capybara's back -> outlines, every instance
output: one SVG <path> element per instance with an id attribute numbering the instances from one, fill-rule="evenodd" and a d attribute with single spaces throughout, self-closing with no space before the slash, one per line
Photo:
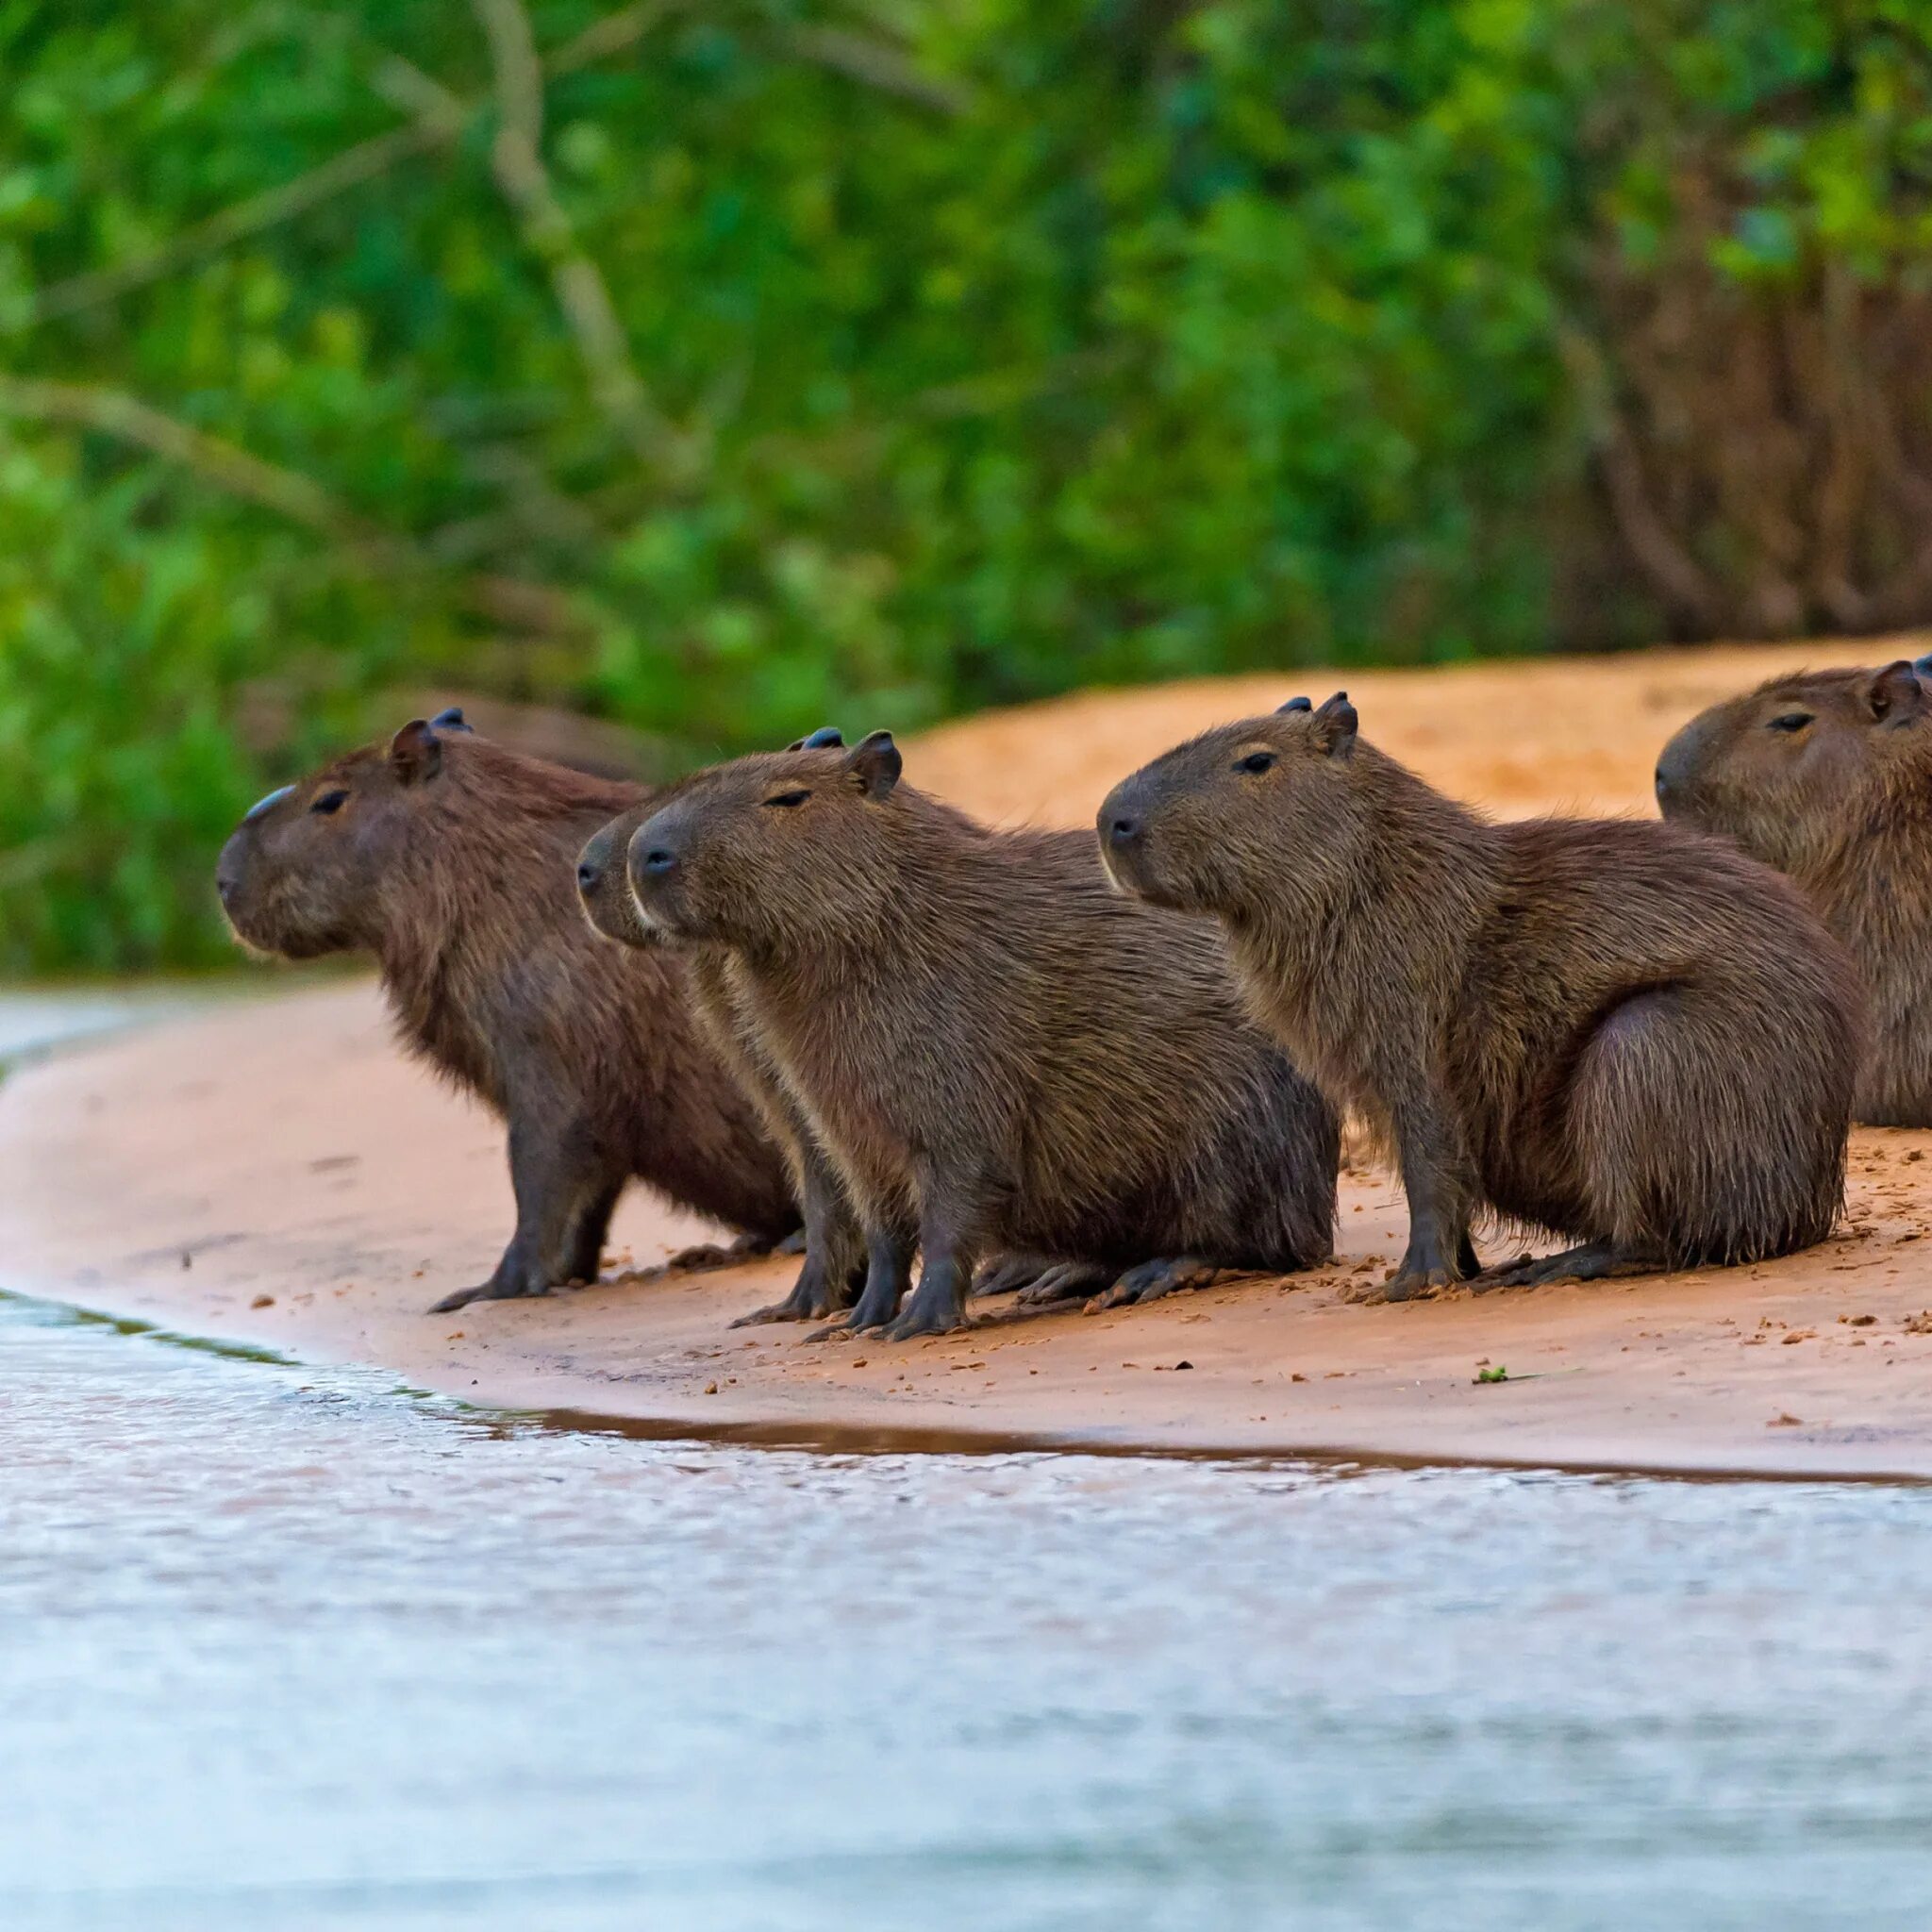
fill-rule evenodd
<path id="1" fill-rule="evenodd" d="M 1623 1246 L 1650 1248 L 1674 1266 L 1754 1260 L 1811 1244 L 1827 1234 L 1841 1206 L 1845 1136 L 1860 1048 L 1859 1001 L 1848 961 L 1786 880 L 1713 841 L 1667 824 L 1544 819 L 1495 827 L 1504 859 L 1499 902 L 1474 951 L 1462 1004 L 1468 1025 L 1451 1031 L 1461 1079 L 1489 1093 L 1482 1157 L 1502 1211 L 1557 1231 L 1589 1225 Z"/>

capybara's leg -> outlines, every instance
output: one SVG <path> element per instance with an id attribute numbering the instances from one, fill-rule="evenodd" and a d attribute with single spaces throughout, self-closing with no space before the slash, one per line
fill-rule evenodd
<path id="1" fill-rule="evenodd" d="M 484 1283 L 454 1292 L 433 1305 L 431 1312 L 452 1311 L 476 1300 L 541 1296 L 568 1275 L 558 1272 L 563 1265 L 568 1241 L 588 1192 L 604 1185 L 604 1166 L 581 1132 L 569 1126 L 559 1129 L 519 1117 L 511 1120 L 508 1137 L 508 1157 L 517 1208 L 517 1228 L 493 1274 Z"/>
<path id="2" fill-rule="evenodd" d="M 1108 1307 L 1153 1301 L 1177 1290 L 1205 1283 L 1221 1270 L 1216 1262 L 1190 1256 L 1148 1259 L 1124 1272 L 1100 1298 L 1101 1306 Z"/>
<path id="3" fill-rule="evenodd" d="M 625 1180 L 621 1177 L 599 1184 L 588 1191 L 575 1210 L 566 1235 L 555 1279 L 589 1283 L 597 1280 L 610 1223 Z"/>
<path id="4" fill-rule="evenodd" d="M 1394 1127 L 1410 1224 L 1408 1242 L 1402 1260 L 1383 1290 L 1383 1298 L 1393 1303 L 1425 1295 L 1462 1278 L 1474 1257 L 1468 1228 L 1474 1190 L 1461 1148 L 1461 1136 L 1446 1107 L 1433 1093 L 1420 1091 L 1407 1097 L 1394 1110 Z"/>
<path id="5" fill-rule="evenodd" d="M 964 1241 L 928 1230 L 922 1240 L 923 1263 L 919 1284 L 897 1319 L 886 1331 L 888 1341 L 903 1341 L 923 1335 L 946 1333 L 966 1325 L 965 1298 L 974 1267 L 971 1248 Z"/>
<path id="6" fill-rule="evenodd" d="M 784 1300 L 763 1307 L 733 1322 L 732 1326 L 819 1319 L 852 1307 L 865 1272 L 865 1245 L 857 1218 L 831 1168 L 814 1146 L 802 1153 L 800 1184 L 806 1222 L 806 1258 L 790 1294 Z"/>
<path id="7" fill-rule="evenodd" d="M 910 1279 L 914 1241 L 905 1229 L 878 1226 L 866 1230 L 867 1265 L 864 1288 L 845 1321 L 815 1331 L 807 1339 L 815 1340 L 885 1326 L 894 1320 Z"/>

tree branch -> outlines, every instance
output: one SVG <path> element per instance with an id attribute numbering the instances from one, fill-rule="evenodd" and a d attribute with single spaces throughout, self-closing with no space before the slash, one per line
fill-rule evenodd
<path id="1" fill-rule="evenodd" d="M 307 476 L 271 464 L 226 441 L 178 421 L 125 393 L 80 385 L 0 375 L 0 413 L 29 420 L 70 425 L 105 433 L 186 467 L 225 491 L 357 549 L 384 553 L 380 560 L 391 560 L 395 543 Z"/>
<path id="2" fill-rule="evenodd" d="M 152 253 L 121 264 L 49 285 L 37 294 L 19 327 L 25 328 L 113 300 L 321 204 L 346 190 L 382 175 L 400 162 L 448 142 L 456 130 L 425 121 L 399 127 L 352 147 L 294 180 L 249 198 L 183 230 Z"/>
<path id="3" fill-rule="evenodd" d="M 379 93 L 417 116 L 413 122 L 365 141 L 279 187 L 264 191 L 187 227 L 145 256 L 49 285 L 36 295 L 14 332 L 111 301 L 304 212 L 422 154 L 454 143 L 486 102 L 462 100 L 393 55 L 383 61 L 373 81 Z M 541 66 L 551 76 L 565 75 L 632 46 L 684 0 L 648 0 L 608 15 L 559 48 Z"/>
<path id="4" fill-rule="evenodd" d="M 546 267 L 559 308 L 575 341 L 595 404 L 610 417 L 641 459 L 659 469 L 688 475 L 696 450 L 658 413 L 632 361 L 627 340 L 601 272 L 581 246 L 542 160 L 543 75 L 523 0 L 471 0 L 490 45 L 500 121 L 491 153 L 492 170 L 500 189 L 521 222 L 525 244 Z"/>
<path id="5" fill-rule="evenodd" d="M 834 26 L 803 25 L 782 29 L 776 39 L 781 50 L 871 87 L 896 95 L 929 109 L 956 117 L 969 109 L 972 98 L 964 88 L 924 73 L 905 53 L 888 42 Z"/>
<path id="6" fill-rule="evenodd" d="M 374 575 L 408 571 L 427 575 L 441 575 L 434 561 L 409 541 L 367 520 L 306 475 L 265 461 L 237 445 L 181 422 L 124 392 L 0 374 L 0 415 L 83 428 L 109 436 L 188 469 L 208 484 L 333 541 L 358 570 Z M 556 588 L 484 572 L 452 579 L 462 607 L 491 619 L 555 636 L 582 635 L 590 625 L 567 593 Z"/>

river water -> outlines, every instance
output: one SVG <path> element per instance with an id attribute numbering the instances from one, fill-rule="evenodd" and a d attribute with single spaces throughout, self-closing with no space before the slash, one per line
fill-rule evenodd
<path id="1" fill-rule="evenodd" d="M 478 1932 L 1244 1931 L 1911 1930 L 1932 1923 L 1932 1490 L 1896 1486 L 1715 1483 L 1043 1455 L 860 1457 L 647 1441 L 478 1412 L 400 1390 L 384 1374 L 292 1365 L 0 1298 L 0 1927 L 223 1932 L 344 1927 Z"/>

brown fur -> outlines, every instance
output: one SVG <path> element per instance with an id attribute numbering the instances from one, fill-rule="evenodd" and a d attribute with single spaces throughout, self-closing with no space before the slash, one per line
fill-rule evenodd
<path id="1" fill-rule="evenodd" d="M 1855 1106 L 1856 1118 L 1882 1125 L 1932 1125 L 1932 700 L 1911 665 L 1901 660 L 1887 667 L 1807 673 L 1774 678 L 1748 694 L 1707 708 L 1671 739 L 1657 766 L 1657 798 L 1665 817 L 1734 840 L 1744 851 L 1791 875 L 1856 960 L 1865 983 L 1871 1031 Z"/>
<path id="2" fill-rule="evenodd" d="M 784 1163 L 755 1109 L 697 1034 L 675 960 L 608 948 L 588 930 L 573 895 L 572 867 L 588 834 L 645 796 L 637 787 L 590 777 L 515 754 L 443 721 L 408 724 L 391 744 L 356 751 L 258 806 L 229 841 L 217 870 L 224 904 L 240 937 L 258 949 L 300 958 L 353 949 L 374 953 L 404 1043 L 507 1120 L 518 1227 L 491 1280 L 445 1301 L 539 1293 L 562 1281 L 594 1277 L 612 1208 L 633 1174 L 674 1202 L 771 1243 L 798 1226 Z"/>
<path id="3" fill-rule="evenodd" d="M 1494 825 L 1451 801 L 1356 735 L 1354 710 L 1339 697 L 1213 731 L 1162 757 L 1114 790 L 1099 817 L 1104 850 L 1116 879 L 1153 903 L 1215 914 L 1225 923 L 1254 1010 L 1339 1104 L 1359 1108 L 1397 1152 L 1410 1208 L 1411 1242 L 1388 1292 L 1394 1300 L 1474 1272 L 1470 1222 L 1483 1208 L 1578 1241 L 1576 1252 L 1504 1274 L 1523 1280 L 1762 1258 L 1822 1240 L 1839 1212 L 1861 1010 L 1852 964 L 1786 880 L 1726 845 L 1657 822 L 1541 820 Z"/>
<path id="4" fill-rule="evenodd" d="M 806 1257 L 791 1295 L 733 1324 L 820 1319 L 852 1306 L 864 1269 L 863 1235 L 832 1164 L 811 1133 L 810 1125 L 759 1039 L 735 960 L 721 947 L 680 948 L 691 1007 L 711 1046 L 758 1106 L 774 1141 L 784 1152 L 804 1213 Z M 629 886 L 624 859 L 631 837 L 658 804 L 650 799 L 619 815 L 591 838 L 580 855 L 576 879 L 586 916 L 598 933 L 624 945 L 662 953 L 666 948 L 643 923 Z"/>
<path id="5" fill-rule="evenodd" d="M 852 1327 L 890 1324 L 896 1337 L 955 1327 L 976 1262 L 990 1254 L 1049 1255 L 1123 1274 L 1116 1294 L 1144 1299 L 1211 1267 L 1296 1270 L 1330 1253 L 1337 1146 L 1336 1122 L 1316 1092 L 1245 1018 L 1220 938 L 1208 924 L 1139 908 L 1108 892 L 1088 838 L 1061 833 L 998 833 L 899 782 L 899 755 L 883 733 L 852 749 L 813 748 L 738 760 L 686 782 L 629 841 L 629 879 L 645 922 L 681 942 L 722 946 L 737 959 L 760 1037 L 837 1165 L 867 1231 L 869 1274 Z M 915 1239 L 924 1257 L 919 1291 L 899 1314 Z"/>

